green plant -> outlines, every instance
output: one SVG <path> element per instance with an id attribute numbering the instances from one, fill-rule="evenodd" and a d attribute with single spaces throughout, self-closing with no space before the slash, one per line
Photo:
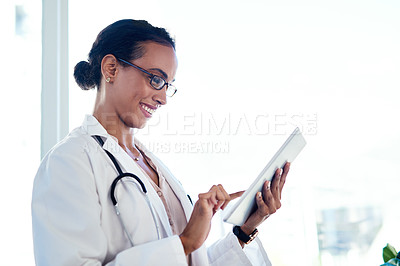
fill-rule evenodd
<path id="1" fill-rule="evenodd" d="M 380 265 L 383 266 L 391 266 L 393 265 L 400 266 L 400 251 L 398 254 L 394 247 L 389 244 L 387 244 L 386 247 L 383 248 L 383 256 L 384 264 Z"/>

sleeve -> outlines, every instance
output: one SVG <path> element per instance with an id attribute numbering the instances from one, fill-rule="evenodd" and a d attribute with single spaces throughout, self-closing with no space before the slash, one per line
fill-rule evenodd
<path id="1" fill-rule="evenodd" d="M 102 228 L 101 221 L 101 210 L 90 160 L 87 153 L 77 145 L 71 147 L 67 146 L 56 149 L 49 153 L 42 162 L 35 178 L 32 197 L 32 218 L 34 249 L 36 265 L 63 265 L 67 266 L 74 265 L 173 265 L 187 265 L 186 258 L 179 236 L 170 237 L 129 248 L 114 255 L 110 254 L 107 238 Z"/>
<path id="2" fill-rule="evenodd" d="M 209 257 L 209 263 L 211 266 L 234 265 L 240 266 L 238 265 L 268 266 L 272 266 L 259 238 L 254 239 L 249 245 L 245 245 L 243 250 L 238 241 L 236 236 L 231 232 L 227 234 L 227 236 L 214 243 L 214 244 L 207 249 L 208 259 Z"/>

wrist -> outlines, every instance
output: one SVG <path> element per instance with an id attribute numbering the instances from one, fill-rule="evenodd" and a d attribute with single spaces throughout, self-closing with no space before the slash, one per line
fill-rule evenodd
<path id="1" fill-rule="evenodd" d="M 256 227 L 245 225 L 247 224 L 242 224 L 244 225 L 240 226 L 241 229 L 245 234 L 250 235 L 256 228 Z"/>
<path id="2" fill-rule="evenodd" d="M 190 254 L 193 251 L 191 250 L 190 250 L 188 242 L 188 239 L 182 235 L 179 236 L 179 237 L 181 241 L 184 251 L 184 252 L 186 256 Z"/>
<path id="3" fill-rule="evenodd" d="M 246 228 L 246 231 L 243 231 L 241 226 L 234 226 L 233 228 L 233 232 L 236 236 L 237 237 L 239 242 L 243 249 L 244 245 L 244 244 L 248 244 L 255 239 L 258 234 L 258 230 L 256 229 L 255 229 L 249 233 L 247 233 L 249 229 L 250 228 Z"/>

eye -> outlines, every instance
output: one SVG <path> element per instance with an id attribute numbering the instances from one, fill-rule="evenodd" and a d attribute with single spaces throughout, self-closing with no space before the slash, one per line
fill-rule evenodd
<path id="1" fill-rule="evenodd" d="M 155 75 L 153 76 L 151 81 L 153 86 L 157 88 L 162 88 L 160 87 L 164 86 L 165 82 L 161 77 Z"/>

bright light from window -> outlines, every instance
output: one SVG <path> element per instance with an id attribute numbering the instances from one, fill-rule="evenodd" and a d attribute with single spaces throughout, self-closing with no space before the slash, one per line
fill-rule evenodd
<path id="1" fill-rule="evenodd" d="M 151 122 L 138 135 L 171 169 L 193 196 L 208 189 L 212 184 L 221 183 L 230 191 L 247 188 L 292 129 L 297 125 L 303 129 L 308 145 L 293 165 L 284 196 L 282 209 L 261 227 L 261 238 L 274 265 L 303 265 L 345 265 L 370 263 L 377 266 L 381 263 L 381 249 L 389 242 L 400 248 L 398 227 L 396 223 L 400 217 L 393 210 L 400 202 L 396 188 L 399 183 L 399 168 L 400 130 L 396 123 L 399 106 L 400 34 L 400 5 L 395 1 L 337 1 L 333 2 L 301 1 L 270 2 L 260 1 L 118 1 L 110 5 L 108 1 L 97 1 L 94 7 L 92 3 L 70 0 L 70 62 L 71 70 L 76 63 L 85 59 L 98 32 L 110 23 L 123 18 L 145 19 L 155 25 L 166 27 L 176 37 L 179 66 L 177 77 L 178 92 Z M 71 128 L 80 125 L 84 113 L 91 113 L 95 92 L 81 92 L 71 78 Z M 230 228 L 217 225 L 211 238 Z"/>

